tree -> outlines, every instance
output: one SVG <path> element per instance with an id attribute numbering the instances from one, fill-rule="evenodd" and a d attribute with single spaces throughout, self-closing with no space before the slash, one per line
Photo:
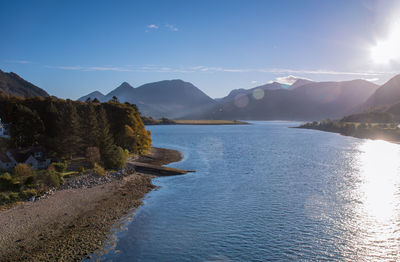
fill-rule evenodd
<path id="1" fill-rule="evenodd" d="M 110 154 L 105 155 L 104 158 L 104 164 L 106 168 L 111 169 L 117 169 L 122 168 L 125 166 L 127 158 L 127 156 L 123 149 L 121 147 L 117 146 L 114 145 L 109 153 Z"/>
<path id="2" fill-rule="evenodd" d="M 127 149 L 132 152 L 136 152 L 137 150 L 136 146 L 137 140 L 137 139 L 136 135 L 134 131 L 129 125 L 125 125 L 123 131 L 122 129 L 121 138 L 121 147 Z"/>
<path id="3" fill-rule="evenodd" d="M 100 152 L 101 156 L 110 154 L 113 146 L 114 145 L 114 141 L 112 136 L 110 133 L 110 131 L 108 119 L 105 111 L 103 107 L 99 107 L 98 116 L 99 139 L 99 144 Z"/>
<path id="4" fill-rule="evenodd" d="M 98 147 L 99 145 L 99 130 L 98 126 L 97 115 L 93 104 L 90 102 L 87 107 L 85 111 L 85 116 L 82 120 L 82 124 L 83 130 L 82 128 L 83 136 L 83 142 L 85 146 L 85 148 L 88 147 Z"/>
<path id="5" fill-rule="evenodd" d="M 99 148 L 95 147 L 88 147 L 86 150 L 86 157 L 87 161 L 91 164 L 92 168 L 95 164 L 100 162 L 100 155 Z"/>
<path id="6" fill-rule="evenodd" d="M 112 99 L 113 102 L 118 103 L 119 102 L 117 97 L 115 96 L 113 96 Z"/>
<path id="7" fill-rule="evenodd" d="M 26 147 L 36 145 L 40 143 L 40 139 L 44 132 L 44 126 L 43 122 L 36 111 L 33 111 L 27 107 L 23 105 L 17 104 L 13 112 L 13 120 L 11 124 L 10 129 L 11 137 L 13 145 L 17 147 Z"/>
<path id="8" fill-rule="evenodd" d="M 25 178 L 31 175 L 32 174 L 32 170 L 31 169 L 28 165 L 22 163 L 18 163 L 14 168 L 13 176 L 18 179 Z"/>
<path id="9" fill-rule="evenodd" d="M 59 144 L 60 148 L 59 150 L 62 154 L 72 158 L 73 154 L 78 154 L 80 147 L 81 139 L 79 135 L 79 131 L 80 127 L 79 122 L 79 117 L 76 108 L 72 102 L 66 102 L 64 110 L 63 118 L 58 120 L 59 134 L 60 132 L 59 139 Z"/>

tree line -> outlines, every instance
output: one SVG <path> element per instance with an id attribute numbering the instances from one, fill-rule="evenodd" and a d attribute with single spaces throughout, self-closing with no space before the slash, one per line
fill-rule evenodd
<path id="1" fill-rule="evenodd" d="M 60 99 L 53 97 L 46 97 L 22 98 L 0 94 L 0 117 L 4 123 L 9 123 L 10 133 L 10 147 L 16 147 L 43 146 L 52 156 L 62 158 L 70 158 L 76 155 L 84 155 L 88 148 L 98 148 L 103 164 L 112 169 L 110 159 L 117 156 L 124 150 L 128 150 L 133 153 L 140 154 L 148 150 L 151 145 L 151 134 L 145 128 L 136 105 L 125 103 L 119 103 L 116 99 L 103 104 L 97 101 L 89 101 L 84 102 Z"/>

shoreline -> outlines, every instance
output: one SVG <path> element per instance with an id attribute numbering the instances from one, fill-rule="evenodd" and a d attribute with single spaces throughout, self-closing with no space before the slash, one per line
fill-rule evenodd
<path id="1" fill-rule="evenodd" d="M 147 193 L 155 188 L 151 181 L 156 174 L 146 174 L 133 171 L 131 167 L 127 166 L 124 176 L 106 183 L 82 188 L 69 188 L 55 191 L 55 193 L 46 198 L 33 202 L 26 202 L 0 212 L 0 261 L 75 261 L 84 259 L 90 254 L 103 247 L 112 227 L 116 223 L 124 216 L 141 205 L 143 197 Z M 179 161 L 183 158 L 179 151 L 168 149 L 152 148 L 151 154 L 134 159 L 138 162 L 146 161 L 152 165 L 161 167 L 166 164 Z"/>
<path id="2" fill-rule="evenodd" d="M 144 121 L 144 122 L 146 126 L 155 125 L 251 125 L 251 123 L 245 122 L 246 121 L 233 120 L 171 120 L 169 119 L 164 121 L 157 119 L 153 119 L 150 121 Z"/>
<path id="3" fill-rule="evenodd" d="M 334 130 L 322 128 L 308 127 L 296 126 L 298 127 L 289 127 L 292 128 L 313 130 L 315 130 L 323 132 L 335 133 L 344 136 L 356 138 L 360 139 L 379 140 L 385 141 L 390 143 L 399 144 L 400 144 L 400 140 L 396 139 L 395 139 L 389 134 L 375 133 L 355 134 L 347 134 L 341 130 Z"/>

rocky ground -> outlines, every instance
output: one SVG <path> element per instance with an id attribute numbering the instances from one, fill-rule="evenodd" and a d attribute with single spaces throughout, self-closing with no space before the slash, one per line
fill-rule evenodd
<path id="1" fill-rule="evenodd" d="M 73 178 L 68 181 L 61 187 L 39 200 L 27 202 L 4 211 L 0 211 L 0 261 L 80 261 L 95 250 L 102 247 L 112 225 L 131 210 L 141 205 L 141 200 L 145 194 L 154 188 L 151 182 L 152 176 L 139 173 L 129 168 L 113 172 L 101 177 L 91 174 Z M 182 158 L 179 151 L 153 148 L 150 155 L 134 160 L 159 165 L 178 161 Z"/>

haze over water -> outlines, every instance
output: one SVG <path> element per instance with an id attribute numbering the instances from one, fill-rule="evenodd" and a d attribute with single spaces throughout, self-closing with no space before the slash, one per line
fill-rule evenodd
<path id="1" fill-rule="evenodd" d="M 400 244 L 399 224 L 400 220 L 400 146 L 386 142 L 359 139 L 311 130 L 287 128 L 299 124 L 291 122 L 257 122 L 253 125 L 221 126 L 150 126 L 155 146 L 178 149 L 185 155 L 184 160 L 171 166 L 186 169 L 194 169 L 197 173 L 181 176 L 156 178 L 152 181 L 161 188 L 148 194 L 143 206 L 139 208 L 132 222 L 127 225 L 127 230 L 118 233 L 116 249 L 101 258 L 107 261 L 226 261 L 303 260 L 393 260 L 400 259 L 398 248 Z"/>

